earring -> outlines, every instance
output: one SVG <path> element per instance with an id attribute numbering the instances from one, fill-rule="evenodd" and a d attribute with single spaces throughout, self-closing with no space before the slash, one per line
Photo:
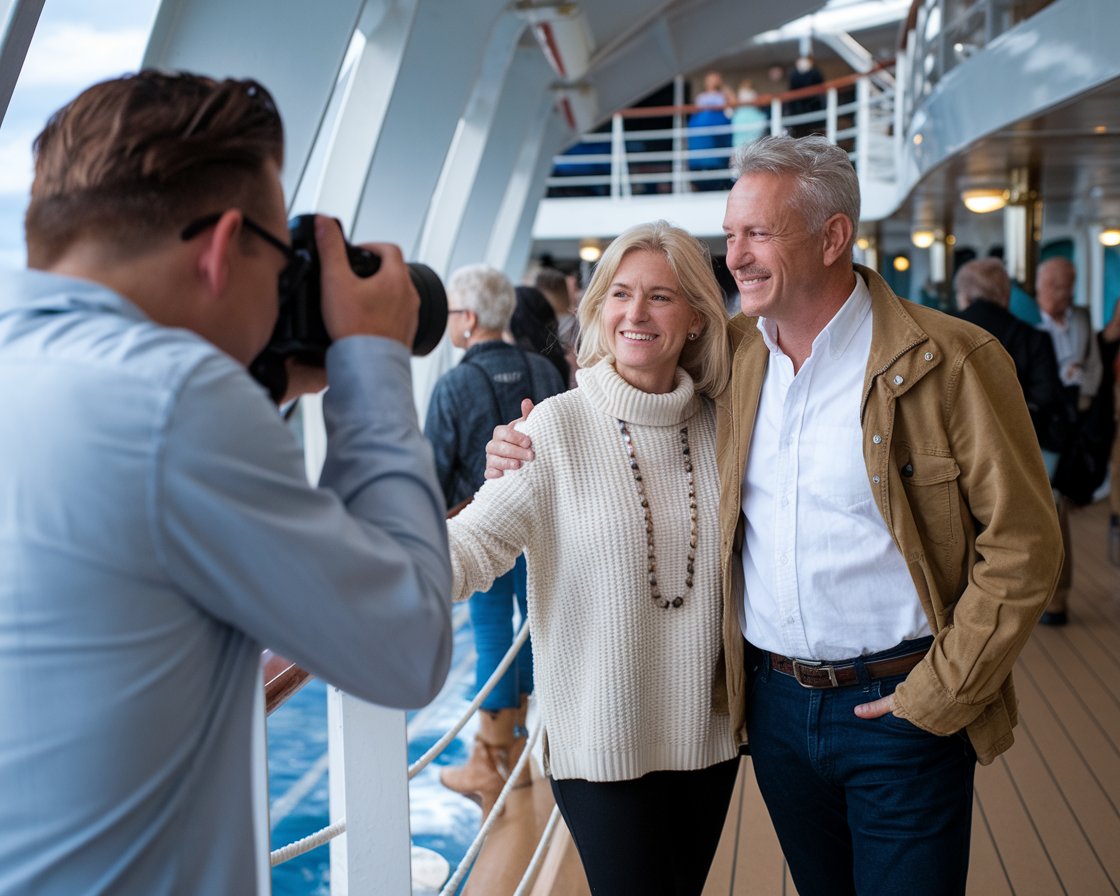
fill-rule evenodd
<path id="1" fill-rule="evenodd" d="M 468 328 L 463 331 L 463 337 L 465 340 L 469 340 L 471 336 L 471 330 L 472 329 Z"/>
<path id="2" fill-rule="evenodd" d="M 687 338 L 689 341 L 693 341 L 698 338 L 698 333 L 694 332 L 690 332 L 687 334 Z"/>

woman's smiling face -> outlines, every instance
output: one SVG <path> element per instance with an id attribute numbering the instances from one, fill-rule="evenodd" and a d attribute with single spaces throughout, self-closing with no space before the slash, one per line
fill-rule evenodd
<path id="1" fill-rule="evenodd" d="M 683 292 L 664 253 L 635 249 L 624 256 L 607 291 L 601 321 L 615 360 L 615 369 L 628 383 L 646 392 L 662 393 L 671 391 L 675 385 L 675 372 L 689 333 L 700 330 L 700 318 Z"/>

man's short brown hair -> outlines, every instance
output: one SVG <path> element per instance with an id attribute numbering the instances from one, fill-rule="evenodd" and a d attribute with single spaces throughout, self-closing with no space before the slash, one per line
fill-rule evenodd
<path id="1" fill-rule="evenodd" d="M 270 158 L 280 167 L 283 159 L 283 127 L 270 92 L 254 80 L 217 80 L 198 75 L 145 70 L 92 86 L 54 114 L 34 142 L 35 174 L 25 221 L 29 267 L 49 267 L 80 237 L 95 236 L 125 255 L 142 251 L 182 229 L 195 217 L 232 207 L 253 208 L 261 188 L 264 166 Z"/>

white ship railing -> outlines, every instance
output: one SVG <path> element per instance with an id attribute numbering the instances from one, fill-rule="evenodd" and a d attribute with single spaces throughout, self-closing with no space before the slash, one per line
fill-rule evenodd
<path id="1" fill-rule="evenodd" d="M 694 105 L 630 108 L 614 113 L 608 131 L 584 134 L 577 145 L 555 158 L 553 174 L 547 181 L 549 198 L 599 196 L 619 199 L 636 195 L 692 193 L 712 182 L 729 185 L 733 177 L 729 164 L 736 128 L 729 115 L 740 106 L 753 106 L 768 116 L 764 133 L 818 133 L 845 148 L 861 173 L 868 173 L 873 164 L 876 177 L 887 181 L 894 178 L 895 89 L 893 79 L 883 78 L 884 65 L 870 72 L 837 78 L 818 86 L 760 97 L 754 102 L 728 105 L 726 123 L 691 128 L 687 123 L 689 116 L 701 108 Z M 789 104 L 819 97 L 824 108 L 790 115 Z M 689 137 L 714 139 L 727 145 L 713 148 L 688 148 Z M 655 119 L 671 119 L 669 127 L 655 125 Z M 716 160 L 718 167 L 706 167 Z"/>
<path id="2" fill-rule="evenodd" d="M 331 866 L 331 894 L 348 892 L 348 880 L 377 880 L 379 893 L 411 893 L 410 849 L 406 848 L 392 857 L 384 855 L 377 843 L 365 846 L 355 854 L 350 844 L 337 840 L 341 834 L 354 831 L 345 814 L 336 814 L 335 784 L 332 780 L 332 822 L 318 831 L 272 852 L 270 858 L 273 867 L 330 843 L 332 847 Z M 499 665 L 452 727 L 415 762 L 407 767 L 406 778 L 410 781 L 444 752 L 474 715 L 509 667 L 528 638 L 528 625 L 525 621 Z M 440 891 L 440 896 L 450 896 L 456 892 L 469 873 L 493 826 L 502 813 L 508 794 L 529 762 L 540 735 L 540 726 L 536 725 L 529 733 L 526 747 L 461 862 Z M 370 794 L 365 792 L 368 784 L 375 783 L 374 791 L 400 791 L 391 784 L 378 786 L 371 778 L 384 774 L 390 779 L 397 777 L 391 768 L 381 769 L 370 755 L 367 770 L 357 776 L 359 793 L 349 785 L 343 786 L 342 804 L 355 806 L 363 816 L 368 815 Z M 386 721 L 383 714 L 389 713 L 402 719 L 405 714 L 366 704 L 332 688 L 331 697 L 335 717 L 353 715 L 355 724 L 361 725 L 368 709 L 373 711 L 372 719 L 379 725 Z M 558 811 L 554 809 L 518 886 L 517 893 L 524 893 L 535 877 L 557 824 Z M 282 701 L 272 698 L 281 680 L 287 696 L 294 692 L 292 680 L 307 681 L 306 673 L 291 666 L 265 674 L 273 685 L 269 692 L 269 710 L 278 707 Z M 394 816 L 384 799 L 373 798 L 372 807 L 380 819 L 376 826 L 408 833 L 407 798 L 404 805 L 404 820 Z M 343 752 L 351 744 L 335 744 L 334 739 L 343 735 L 345 727 L 336 734 L 332 723 L 332 752 Z M 398 888 L 389 889 L 385 886 L 395 878 Z M 367 876 L 376 869 L 376 878 Z M 399 889 L 407 879 L 407 888 Z"/>

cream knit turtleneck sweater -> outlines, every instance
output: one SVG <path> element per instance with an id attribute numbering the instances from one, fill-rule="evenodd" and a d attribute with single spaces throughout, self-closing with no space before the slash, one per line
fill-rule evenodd
<path id="1" fill-rule="evenodd" d="M 528 604 L 538 700 L 547 739 L 546 769 L 553 777 L 608 781 L 632 779 L 655 770 L 694 770 L 732 758 L 737 753 L 727 714 L 712 712 L 713 684 L 722 673 L 718 503 L 714 416 L 709 401 L 695 395 L 690 376 L 678 369 L 675 390 L 665 394 L 647 394 L 627 384 L 608 362 L 577 372 L 579 388 L 543 401 L 520 428 L 532 437 L 536 459 L 516 472 L 484 484 L 469 507 L 449 523 L 456 601 L 486 588 L 525 551 L 528 565 Z M 688 425 L 699 517 L 693 588 L 680 608 L 661 609 L 650 599 L 644 515 L 617 420 L 627 421 L 650 505 L 654 529 L 658 580 L 663 596 L 683 594 L 690 528 L 687 481 L 678 430 Z"/>

